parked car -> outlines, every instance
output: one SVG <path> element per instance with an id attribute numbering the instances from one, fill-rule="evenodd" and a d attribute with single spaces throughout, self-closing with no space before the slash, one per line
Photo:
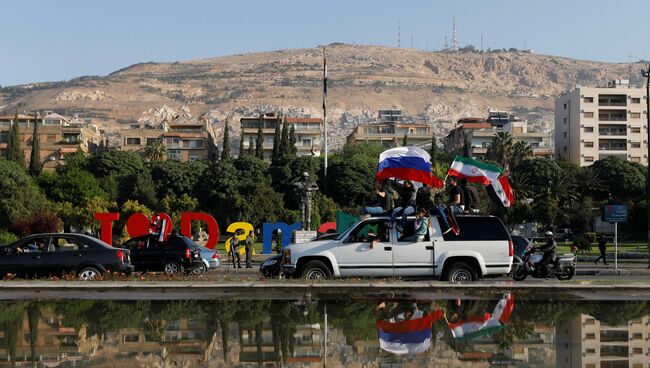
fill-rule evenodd
<path id="1" fill-rule="evenodd" d="M 169 235 L 163 242 L 159 241 L 158 236 L 150 234 L 133 238 L 123 243 L 122 247 L 129 249 L 131 252 L 131 260 L 135 270 L 140 272 L 153 271 L 162 271 L 169 275 L 180 273 L 191 273 L 196 269 L 203 269 L 205 266 L 202 260 L 200 247 L 190 239 L 186 237 L 178 235 Z"/>
<path id="2" fill-rule="evenodd" d="M 437 217 L 432 218 L 432 234 L 428 233 L 422 242 L 405 241 L 414 231 L 414 217 L 410 217 L 404 229 L 404 233 L 398 238 L 397 231 L 388 224 L 389 217 L 373 217 L 358 222 L 334 240 L 325 240 L 289 245 L 283 251 L 283 272 L 288 275 L 310 279 L 338 277 L 407 276 L 422 277 L 435 277 L 453 282 L 474 281 L 482 277 L 505 275 L 510 271 L 513 258 L 513 243 L 504 225 L 498 218 L 491 216 L 461 216 L 455 216 L 460 229 L 459 235 L 449 232 L 443 235 Z"/>
<path id="3" fill-rule="evenodd" d="M 282 265 L 281 261 L 282 259 L 282 255 L 275 255 L 268 258 L 260 265 L 260 274 L 267 278 L 271 278 L 280 277 L 282 270 Z"/>
<path id="4" fill-rule="evenodd" d="M 130 253 L 128 249 L 114 248 L 98 239 L 82 234 L 58 233 L 45 233 L 32 235 L 0 248 L 0 275 L 14 274 L 20 277 L 46 277 L 54 275 L 58 276 L 74 272 L 82 280 L 91 280 L 106 273 L 116 272 L 128 274 L 132 273 L 134 269 L 130 262 Z"/>
<path id="5" fill-rule="evenodd" d="M 202 274 L 216 268 L 221 267 L 221 258 L 219 253 L 217 249 L 210 249 L 204 246 L 198 245 L 201 251 L 201 254 L 203 266 L 192 271 L 193 274 Z"/>

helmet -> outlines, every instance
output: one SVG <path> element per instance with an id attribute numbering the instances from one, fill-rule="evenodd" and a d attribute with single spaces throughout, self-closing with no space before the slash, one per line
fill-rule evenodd
<path id="1" fill-rule="evenodd" d="M 545 234 L 545 236 L 553 236 L 553 232 L 549 231 L 546 231 Z"/>

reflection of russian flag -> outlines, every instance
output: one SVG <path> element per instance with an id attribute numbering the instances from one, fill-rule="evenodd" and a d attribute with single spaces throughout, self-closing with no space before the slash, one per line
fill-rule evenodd
<path id="1" fill-rule="evenodd" d="M 413 354 L 425 352 L 431 346 L 432 330 L 432 324 L 443 317 L 443 312 L 439 310 L 432 312 L 423 317 L 404 321 L 391 323 L 387 321 L 377 320 L 377 326 L 380 344 L 381 349 L 396 355 Z"/>
<path id="2" fill-rule="evenodd" d="M 426 151 L 418 147 L 406 146 L 387 150 L 381 153 L 376 178 L 378 180 L 393 178 L 416 181 L 438 188 L 443 186 L 442 181 L 438 178 L 431 174 L 430 157 Z"/>

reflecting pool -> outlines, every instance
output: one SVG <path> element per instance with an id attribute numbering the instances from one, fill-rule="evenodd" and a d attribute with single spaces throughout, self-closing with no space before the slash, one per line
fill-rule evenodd
<path id="1" fill-rule="evenodd" d="M 0 366 L 68 367 L 77 366 L 122 367 L 467 367 L 509 366 L 514 367 L 648 367 L 650 363 L 650 301 L 537 300 L 521 298 L 514 292 L 473 299 L 414 300 L 377 296 L 352 295 L 316 300 L 307 296 L 291 300 L 115 301 L 0 301 Z"/>

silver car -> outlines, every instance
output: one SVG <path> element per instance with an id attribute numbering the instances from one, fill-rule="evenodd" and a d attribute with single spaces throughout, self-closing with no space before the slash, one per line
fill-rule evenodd
<path id="1" fill-rule="evenodd" d="M 218 250 L 214 249 L 210 249 L 204 246 L 198 245 L 200 249 L 203 265 L 205 267 L 201 267 L 193 271 L 193 274 L 202 274 L 216 268 L 221 267 L 221 258 Z"/>

